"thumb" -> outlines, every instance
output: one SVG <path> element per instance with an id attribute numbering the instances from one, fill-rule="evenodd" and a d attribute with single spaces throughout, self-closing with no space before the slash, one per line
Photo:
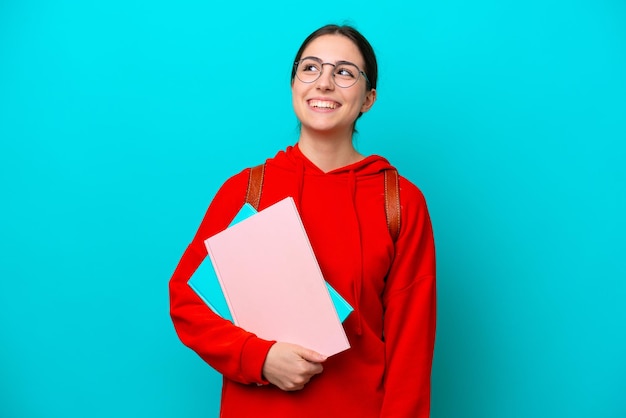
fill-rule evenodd
<path id="1" fill-rule="evenodd" d="M 297 354 L 301 356 L 304 359 L 311 362 L 318 363 L 324 362 L 327 358 L 327 356 L 325 356 L 313 350 L 302 347 L 300 347 L 300 348 L 297 352 Z"/>

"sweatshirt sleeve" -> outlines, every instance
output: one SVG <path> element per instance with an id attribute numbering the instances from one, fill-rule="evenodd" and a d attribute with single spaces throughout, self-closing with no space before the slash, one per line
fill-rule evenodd
<path id="1" fill-rule="evenodd" d="M 383 298 L 385 308 L 384 323 L 384 335 L 386 351 L 385 394 L 381 417 L 399 417 L 428 418 L 430 414 L 431 374 L 434 346 L 436 321 L 436 305 L 435 254 L 432 227 L 425 200 L 421 192 L 412 184 L 401 177 L 401 231 L 397 241 L 394 260 L 389 273 Z"/>
<path id="2" fill-rule="evenodd" d="M 225 229 L 244 203 L 249 170 L 245 171 L 231 178 L 221 187 L 209 207 L 192 241 L 183 254 L 169 282 L 170 304 L 170 313 L 176 331 L 181 341 L 195 352 L 212 367 L 229 379 L 242 383 L 267 383 L 262 376 L 262 369 L 267 353 L 274 342 L 261 339 L 215 314 L 186 283 L 208 254 L 203 240 Z"/>

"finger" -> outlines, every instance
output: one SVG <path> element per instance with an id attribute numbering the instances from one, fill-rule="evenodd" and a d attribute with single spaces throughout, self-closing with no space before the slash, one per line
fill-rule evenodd
<path id="1" fill-rule="evenodd" d="M 312 375 L 321 374 L 323 371 L 323 366 L 320 364 L 319 363 L 315 363 L 316 367 L 312 370 Z"/>
<path id="2" fill-rule="evenodd" d="M 311 362 L 317 363 L 321 363 L 325 361 L 326 361 L 327 357 L 313 350 L 307 349 L 303 347 L 301 347 L 297 350 L 297 354 L 299 355 L 304 359 Z"/>

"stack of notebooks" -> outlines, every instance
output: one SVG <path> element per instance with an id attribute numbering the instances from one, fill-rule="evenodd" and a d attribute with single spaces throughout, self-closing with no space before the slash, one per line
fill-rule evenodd
<path id="1" fill-rule="evenodd" d="M 248 204 L 244 205 L 228 228 L 205 241 L 209 256 L 200 266 L 188 282 L 190 286 L 214 312 L 261 338 L 298 344 L 328 356 L 344 351 L 350 347 L 341 322 L 350 314 L 352 308 L 324 279 L 292 198 L 289 197 L 259 212 Z"/>

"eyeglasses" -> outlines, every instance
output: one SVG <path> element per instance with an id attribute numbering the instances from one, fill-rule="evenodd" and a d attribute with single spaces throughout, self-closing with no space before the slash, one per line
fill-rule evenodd
<path id="1" fill-rule="evenodd" d="M 339 61 L 335 63 L 326 63 L 316 57 L 306 57 L 294 63 L 296 77 L 303 83 L 312 83 L 319 79 L 323 72 L 323 65 L 329 65 L 333 66 L 332 78 L 334 82 L 338 87 L 345 88 L 351 87 L 358 82 L 360 76 L 362 75 L 369 87 L 369 81 L 365 73 L 359 67 L 352 63 L 347 61 Z"/>

